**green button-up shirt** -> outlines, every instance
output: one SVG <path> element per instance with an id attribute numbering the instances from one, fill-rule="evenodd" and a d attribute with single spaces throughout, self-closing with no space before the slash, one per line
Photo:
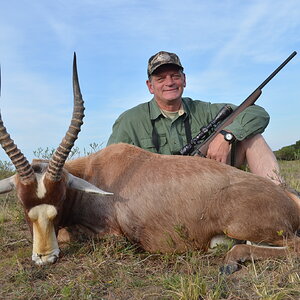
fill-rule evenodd
<path id="1" fill-rule="evenodd" d="M 149 102 L 143 103 L 122 113 L 113 125 L 113 130 L 107 145 L 122 142 L 132 144 L 152 152 L 157 152 L 152 140 L 152 136 L 153 126 L 151 120 L 153 121 L 158 138 L 159 146 L 159 153 L 164 154 L 177 154 L 182 147 L 187 144 L 187 140 L 184 122 L 185 118 L 188 118 L 191 129 L 192 137 L 195 137 L 199 132 L 201 127 L 206 126 L 217 114 L 225 104 L 223 103 L 212 103 L 195 100 L 188 98 L 182 98 L 183 102 L 184 114 L 172 120 L 164 116 L 154 99 Z M 252 105 L 239 114 L 234 121 L 225 129 L 232 132 L 236 138 L 240 141 L 255 134 L 263 132 L 269 122 L 269 115 L 263 108 L 256 105 Z M 236 105 L 230 104 L 234 110 Z"/>

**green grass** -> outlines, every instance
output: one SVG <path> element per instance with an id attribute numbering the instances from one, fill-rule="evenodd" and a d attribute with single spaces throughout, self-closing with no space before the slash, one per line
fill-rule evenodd
<path id="1" fill-rule="evenodd" d="M 290 256 L 280 259 L 275 259 L 246 264 L 241 270 L 229 276 L 223 276 L 219 272 L 226 249 L 220 247 L 217 252 L 212 254 L 204 254 L 197 251 L 193 251 L 182 254 L 151 254 L 138 249 L 124 238 L 111 236 L 100 239 L 92 239 L 82 242 L 74 242 L 62 246 L 62 255 L 59 261 L 54 265 L 38 267 L 32 264 L 31 259 L 32 246 L 30 233 L 24 218 L 23 211 L 14 194 L 0 195 L 0 299 L 130 299 L 134 300 L 149 299 L 201 300 L 226 299 L 266 299 L 270 300 L 293 299 L 300 299 L 300 258 Z M 292 187 L 300 190 L 300 161 L 280 162 L 283 175 Z"/>

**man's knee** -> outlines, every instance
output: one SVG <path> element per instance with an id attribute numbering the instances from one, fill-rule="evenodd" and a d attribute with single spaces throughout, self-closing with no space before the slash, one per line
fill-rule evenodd
<path id="1" fill-rule="evenodd" d="M 244 150 L 244 151 L 248 151 L 247 150 L 260 147 L 262 144 L 268 147 L 269 147 L 266 142 L 264 138 L 261 134 L 257 134 L 240 141 L 240 143 L 241 145 Z"/>

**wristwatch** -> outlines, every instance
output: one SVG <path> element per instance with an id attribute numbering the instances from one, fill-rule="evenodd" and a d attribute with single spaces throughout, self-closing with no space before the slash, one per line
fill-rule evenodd
<path id="1" fill-rule="evenodd" d="M 224 137 L 225 140 L 229 142 L 229 144 L 230 144 L 235 141 L 235 136 L 230 132 L 223 130 L 220 131 L 220 132 Z"/>

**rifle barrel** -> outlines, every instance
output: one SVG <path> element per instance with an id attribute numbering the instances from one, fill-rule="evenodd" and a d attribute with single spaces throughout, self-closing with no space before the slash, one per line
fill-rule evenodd
<path id="1" fill-rule="evenodd" d="M 278 68 L 260 85 L 257 89 L 262 89 L 276 74 L 291 60 L 297 53 L 298 52 L 294 51 Z"/>
<path id="2" fill-rule="evenodd" d="M 183 147 L 179 152 L 183 155 L 201 155 L 199 154 L 205 155 L 209 146 L 210 141 L 225 127 L 229 125 L 239 113 L 249 106 L 254 104 L 261 94 L 262 92 L 262 88 L 265 87 L 268 82 L 291 60 L 297 53 L 295 50 L 291 55 L 264 80 L 245 100 L 228 116 L 218 125 L 215 128 L 213 133 L 207 137 L 204 141 L 200 143 L 195 145 L 190 143 Z M 189 152 L 187 153 L 184 152 L 187 147 L 191 148 Z"/>

